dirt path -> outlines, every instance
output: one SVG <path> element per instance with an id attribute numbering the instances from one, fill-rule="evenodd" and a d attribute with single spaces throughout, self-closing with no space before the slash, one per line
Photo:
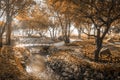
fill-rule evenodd
<path id="1" fill-rule="evenodd" d="M 26 67 L 26 71 L 31 75 L 35 76 L 41 80 L 58 80 L 59 76 L 54 73 L 53 70 L 46 65 L 46 57 L 42 56 L 38 54 L 34 54 L 34 55 L 30 57 L 30 61 L 28 63 Z"/>

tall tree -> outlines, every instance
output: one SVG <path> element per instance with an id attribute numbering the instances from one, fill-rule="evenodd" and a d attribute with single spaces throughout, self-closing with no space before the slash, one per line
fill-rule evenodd
<path id="1" fill-rule="evenodd" d="M 94 54 L 95 61 L 98 61 L 99 59 L 99 54 L 102 47 L 104 37 L 105 37 L 113 23 L 114 22 L 119 19 L 120 19 L 120 0 L 49 0 L 54 4 L 56 4 L 57 8 L 57 10 L 63 10 L 67 9 L 67 11 L 69 10 L 68 7 L 73 6 L 76 6 L 69 9 L 73 10 L 73 14 L 77 16 L 79 17 L 77 18 L 82 18 L 89 19 L 91 22 L 91 24 L 94 24 L 96 32 L 95 40 L 96 44 L 96 48 Z M 65 7 L 66 6 L 62 7 L 64 2 L 65 3 L 66 3 L 67 6 L 69 6 L 65 8 Z M 67 16 L 68 16 L 70 12 L 68 14 L 66 11 Z M 103 32 L 100 31 L 104 28 Z M 67 4 L 68 2 L 70 4 Z M 66 15 L 65 18 L 67 18 Z M 62 3 L 59 3 L 60 2 Z"/>
<path id="2" fill-rule="evenodd" d="M 76 13 L 82 14 L 81 15 L 81 17 L 83 17 L 87 19 L 91 20 L 92 24 L 94 24 L 97 33 L 96 34 L 96 40 L 95 38 L 96 44 L 96 49 L 94 53 L 95 55 L 95 61 L 98 61 L 99 59 L 99 54 L 102 47 L 103 40 L 106 35 L 108 32 L 113 22 L 114 22 L 119 19 L 120 19 L 120 10 L 119 12 L 120 6 L 119 7 L 120 3 L 120 0 L 71 0 L 79 7 L 77 8 L 76 9 Z M 101 30 L 104 26 L 104 30 L 102 33 Z"/>
<path id="3" fill-rule="evenodd" d="M 51 5 L 52 6 L 54 11 L 55 11 L 57 16 L 58 16 L 58 19 L 60 23 L 62 30 L 62 35 L 65 43 L 69 43 L 70 41 L 70 32 L 71 34 L 70 29 L 71 28 L 73 13 L 72 15 L 73 11 L 73 7 L 74 7 L 71 2 L 69 2 L 65 0 L 48 0 L 48 5 Z"/>
<path id="4" fill-rule="evenodd" d="M 0 4 L 5 6 L 1 9 L 5 12 L 5 15 L 3 16 L 6 16 L 6 32 L 7 36 L 6 34 L 6 39 L 7 45 L 10 45 L 11 43 L 11 23 L 13 19 L 20 11 L 24 9 L 27 10 L 29 6 L 32 6 L 30 5 L 34 3 L 34 1 L 32 0 L 4 0 L 0 1 L 3 2 Z"/>

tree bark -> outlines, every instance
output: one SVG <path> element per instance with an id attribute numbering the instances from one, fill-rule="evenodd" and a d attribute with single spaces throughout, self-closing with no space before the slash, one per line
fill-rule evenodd
<path id="1" fill-rule="evenodd" d="M 90 31 L 88 30 L 87 40 L 88 39 L 90 39 Z"/>
<path id="2" fill-rule="evenodd" d="M 96 49 L 94 53 L 95 54 L 94 57 L 95 61 L 99 61 L 99 54 L 102 47 L 102 42 L 103 40 L 99 38 L 99 40 L 97 37 L 96 42 Z"/>
<path id="3" fill-rule="evenodd" d="M 81 30 L 78 30 L 78 38 L 81 39 Z"/>
<path id="4" fill-rule="evenodd" d="M 9 17 L 8 16 L 7 26 L 6 39 L 6 45 L 11 45 L 11 23 L 12 19 Z"/>
<path id="5" fill-rule="evenodd" d="M 2 36 L 0 36 L 0 47 L 2 47 Z"/>
<path id="6" fill-rule="evenodd" d="M 66 44 L 71 42 L 70 41 L 70 40 L 68 36 L 65 36 L 64 39 L 64 41 Z"/>
<path id="7" fill-rule="evenodd" d="M 100 28 L 98 28 L 97 31 L 96 42 L 95 40 L 96 44 L 96 49 L 94 53 L 95 54 L 94 57 L 95 61 L 98 61 L 99 59 L 99 54 L 102 47 L 102 40 L 104 40 L 100 38 Z"/>

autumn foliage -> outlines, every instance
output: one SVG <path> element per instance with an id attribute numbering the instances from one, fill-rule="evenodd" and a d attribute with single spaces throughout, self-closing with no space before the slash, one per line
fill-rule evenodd
<path id="1" fill-rule="evenodd" d="M 22 66 L 20 58 L 19 58 L 15 56 L 16 52 L 15 54 L 16 51 L 14 50 L 15 48 L 11 47 L 3 47 L 2 49 L 1 47 L 0 54 L 0 79 L 2 80 L 6 79 L 5 80 L 7 79 L 12 80 L 17 80 L 21 79 L 24 80 L 22 79 L 26 80 L 33 79 L 33 77 L 29 76 L 26 72 L 24 67 Z M 22 52 L 24 49 L 21 49 Z M 18 49 L 20 50 L 20 48 L 17 48 Z M 18 51 L 17 53 L 19 53 Z"/>

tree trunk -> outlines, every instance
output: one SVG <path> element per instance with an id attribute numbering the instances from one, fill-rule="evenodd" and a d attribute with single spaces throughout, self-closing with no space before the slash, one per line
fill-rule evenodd
<path id="1" fill-rule="evenodd" d="M 0 36 L 0 47 L 2 47 L 2 36 Z"/>
<path id="2" fill-rule="evenodd" d="M 108 32 L 110 27 L 110 23 L 109 22 L 106 24 L 106 28 L 100 38 L 100 27 L 98 27 L 97 32 L 96 41 L 96 45 L 95 56 L 94 57 L 95 61 L 98 61 L 99 59 L 99 54 L 102 47 L 104 37 L 105 37 Z"/>
<path id="3" fill-rule="evenodd" d="M 6 34 L 7 32 L 6 37 L 6 43 L 7 45 L 11 45 L 11 22 L 12 21 L 8 22 L 7 29 L 7 31 Z"/>
<path id="4" fill-rule="evenodd" d="M 98 61 L 99 59 L 99 54 L 102 47 L 102 42 L 103 40 L 98 38 L 97 40 L 96 38 L 96 49 L 94 53 L 95 54 L 94 57 L 95 61 Z"/>
<path id="5" fill-rule="evenodd" d="M 3 45 L 2 40 L 3 33 L 5 32 L 6 24 L 6 23 L 0 27 L 4 27 L 0 29 L 1 30 L 0 35 L 0 47 L 4 46 Z"/>
<path id="6" fill-rule="evenodd" d="M 94 27 L 93 31 L 94 29 L 94 35 L 96 35 L 96 28 Z"/>
<path id="7" fill-rule="evenodd" d="M 53 37 L 52 39 L 54 42 L 55 38 L 55 28 L 52 29 Z"/>
<path id="8" fill-rule="evenodd" d="M 70 43 L 70 40 L 68 36 L 65 36 L 64 39 L 65 44 Z"/>
<path id="9" fill-rule="evenodd" d="M 88 34 L 87 39 L 90 39 L 90 31 L 88 31 Z"/>
<path id="10" fill-rule="evenodd" d="M 70 31 L 71 23 L 69 17 L 69 15 L 65 15 L 65 23 L 66 21 L 65 26 L 65 31 L 64 40 L 65 44 L 70 43 Z"/>
<path id="11" fill-rule="evenodd" d="M 78 38 L 81 39 L 81 30 L 78 30 Z"/>
<path id="12" fill-rule="evenodd" d="M 10 6 L 12 5 L 9 4 L 9 0 L 8 0 L 6 6 L 6 21 L 7 19 L 6 24 L 7 22 L 6 29 L 7 29 L 6 32 L 6 45 L 11 45 L 11 26 L 12 18 L 12 14 L 10 14 Z"/>
<path id="13" fill-rule="evenodd" d="M 97 31 L 96 42 L 95 40 L 96 44 L 96 49 L 94 53 L 94 57 L 95 61 L 98 61 L 99 59 L 99 54 L 102 47 L 102 40 L 104 40 L 100 38 L 100 28 L 98 28 Z"/>

